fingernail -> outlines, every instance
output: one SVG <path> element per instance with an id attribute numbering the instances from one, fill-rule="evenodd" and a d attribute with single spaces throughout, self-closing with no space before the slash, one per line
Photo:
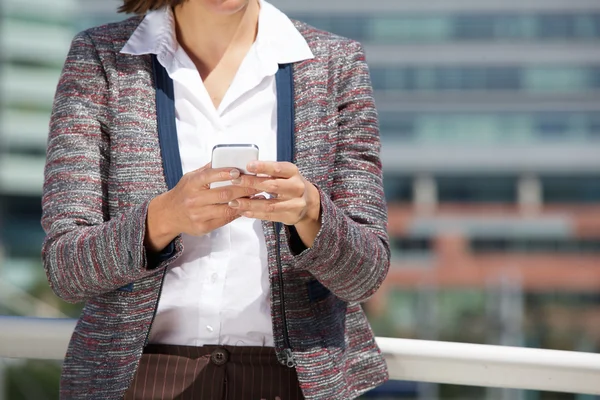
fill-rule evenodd
<path id="1" fill-rule="evenodd" d="M 230 207 L 235 208 L 239 207 L 239 201 L 235 200 L 231 201 L 228 204 Z"/>
<path id="2" fill-rule="evenodd" d="M 255 171 L 257 167 L 257 163 L 255 162 L 250 162 L 247 166 L 248 171 L 251 172 L 255 172 Z"/>
<path id="3" fill-rule="evenodd" d="M 232 182 L 230 183 L 238 185 L 242 183 L 242 179 L 241 178 L 237 178 L 230 181 Z"/>
<path id="4" fill-rule="evenodd" d="M 240 171 L 236 169 L 234 169 L 230 171 L 230 177 L 233 179 L 235 179 L 239 177 L 240 175 Z"/>
<path id="5" fill-rule="evenodd" d="M 250 217 L 252 217 L 252 212 L 245 212 L 243 213 L 242 214 L 242 215 L 249 218 Z"/>

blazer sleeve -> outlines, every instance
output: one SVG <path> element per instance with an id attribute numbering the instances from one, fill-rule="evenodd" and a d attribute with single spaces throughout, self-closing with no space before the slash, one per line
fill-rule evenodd
<path id="1" fill-rule="evenodd" d="M 175 248 L 168 257 L 149 257 L 144 246 L 148 200 L 118 215 L 109 218 L 108 177 L 110 166 L 110 144 L 108 130 L 111 118 L 109 108 L 111 99 L 109 82 L 96 49 L 89 35 L 83 31 L 74 38 L 57 87 L 50 123 L 42 202 L 42 225 L 46 233 L 42 251 L 43 264 L 51 287 L 58 296 L 69 302 L 79 302 L 116 289 L 155 273 L 166 266 L 181 253 L 182 247 L 180 241 L 175 240 Z"/>
<path id="2" fill-rule="evenodd" d="M 350 48 L 347 54 L 336 67 L 334 73 L 337 78 L 334 85 L 337 99 L 338 122 L 336 161 L 333 167 L 332 184 L 327 193 L 319 187 L 321 206 L 321 228 L 312 247 L 295 256 L 296 265 L 311 272 L 317 280 L 342 300 L 360 302 L 367 300 L 381 285 L 389 270 L 390 258 L 389 240 L 387 233 L 387 211 L 383 189 L 378 120 L 374 102 L 369 71 L 361 45 L 353 41 L 348 44 Z"/>

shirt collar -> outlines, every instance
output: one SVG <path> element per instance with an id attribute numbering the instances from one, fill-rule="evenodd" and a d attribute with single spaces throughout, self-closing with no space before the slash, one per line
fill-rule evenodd
<path id="1" fill-rule="evenodd" d="M 279 64 L 292 63 L 314 58 L 313 54 L 305 39 L 286 15 L 265 0 L 260 0 L 260 7 L 258 31 L 255 46 L 260 57 L 267 61 Z M 173 13 L 170 7 L 164 7 L 147 13 L 121 51 L 121 53 L 133 55 L 156 54 L 159 61 L 164 65 L 170 65 L 179 46 L 177 42 L 175 31 L 175 23 Z"/>

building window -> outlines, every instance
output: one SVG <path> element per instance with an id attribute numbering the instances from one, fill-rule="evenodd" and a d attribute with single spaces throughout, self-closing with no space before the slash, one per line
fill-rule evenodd
<path id="1" fill-rule="evenodd" d="M 594 76 L 600 68 L 596 66 L 592 67 L 555 67 L 549 66 L 547 67 L 542 67 L 524 68 L 521 73 L 523 78 L 521 89 L 530 92 L 559 92 L 563 93 L 570 92 L 581 92 L 599 88 L 595 81 Z"/>
<path id="2" fill-rule="evenodd" d="M 542 176 L 541 180 L 543 191 L 543 199 L 544 203 L 596 203 L 600 202 L 600 175 L 595 176 Z"/>
<path id="3" fill-rule="evenodd" d="M 391 91 L 420 92 L 441 91 L 522 91 L 534 93 L 562 93 L 585 92 L 591 90 L 600 89 L 600 66 L 549 66 L 543 67 L 499 66 L 437 66 L 424 65 L 413 67 L 371 67 L 372 82 L 374 90 Z"/>
<path id="4" fill-rule="evenodd" d="M 569 123 L 568 119 L 560 115 L 546 114 L 537 119 L 535 128 L 537 132 L 543 138 L 548 140 L 553 139 L 565 138 L 569 132 Z"/>
<path id="5" fill-rule="evenodd" d="M 370 18 L 365 22 L 366 30 L 364 40 L 383 43 L 393 43 L 399 39 L 408 41 L 421 42 L 437 42 L 442 41 L 451 36 L 452 32 L 451 20 L 442 16 L 408 16 L 390 17 L 381 16 Z"/>
<path id="6" fill-rule="evenodd" d="M 429 238 L 399 237 L 390 237 L 390 243 L 391 257 L 395 260 L 402 260 L 421 259 L 431 257 L 434 255 L 433 248 L 433 239 Z"/>
<path id="7" fill-rule="evenodd" d="M 600 38 L 600 13 L 594 12 L 586 14 L 569 13 L 555 14 L 510 14 L 468 13 L 449 15 L 422 14 L 372 15 L 344 15 L 325 17 L 311 14 L 295 15 L 295 18 L 321 29 L 364 42 L 386 44 L 409 43 L 427 43 L 455 41 L 510 41 L 535 40 L 539 41 L 590 40 Z"/>
<path id="8" fill-rule="evenodd" d="M 470 241 L 471 250 L 475 253 L 573 253 L 578 254 L 587 253 L 600 254 L 600 240 L 594 239 L 560 238 L 555 239 L 537 238 L 475 238 Z"/>
<path id="9" fill-rule="evenodd" d="M 19 196 L 2 196 L 2 222 L 0 225 L 0 241 L 5 247 L 8 256 L 19 257 L 38 257 L 44 237 L 44 233 L 40 225 L 41 211 L 41 205 L 39 197 Z"/>
<path id="10" fill-rule="evenodd" d="M 495 31 L 494 27 L 495 23 L 495 18 L 491 15 L 466 15 L 464 16 L 459 16 L 455 17 L 453 23 L 454 29 L 452 38 L 472 40 L 491 39 L 495 36 Z"/>
<path id="11" fill-rule="evenodd" d="M 412 177 L 387 174 L 384 173 L 383 181 L 386 200 L 393 203 L 411 203 L 413 200 L 413 181 Z"/>
<path id="12" fill-rule="evenodd" d="M 600 112 L 590 115 L 590 118 L 586 119 L 584 123 L 586 132 L 589 138 L 596 140 L 600 140 Z"/>
<path id="13" fill-rule="evenodd" d="M 583 143 L 600 140 L 600 112 L 557 112 L 523 113 L 409 113 L 380 112 L 380 126 L 383 137 L 390 139 L 414 143 L 435 144 L 457 143 L 474 144 L 528 144 L 556 142 Z"/>
<path id="14" fill-rule="evenodd" d="M 561 15 L 551 14 L 549 15 L 542 15 L 538 16 L 538 35 L 540 38 L 561 39 L 565 39 L 574 38 L 576 33 L 575 22 L 575 15 Z"/>
<path id="15" fill-rule="evenodd" d="M 380 113 L 379 126 L 383 136 L 406 141 L 410 141 L 415 139 L 415 135 L 418 131 L 417 125 L 417 120 L 413 114 L 401 113 Z"/>
<path id="16" fill-rule="evenodd" d="M 391 238 L 391 245 L 400 251 L 423 252 L 428 252 L 432 251 L 433 247 L 433 240 L 430 238 L 421 238 L 405 237 L 401 238 L 399 237 Z"/>
<path id="17" fill-rule="evenodd" d="M 523 69 L 515 67 L 490 67 L 483 70 L 486 77 L 485 81 L 486 85 L 484 89 L 489 90 L 519 90 L 522 86 L 522 79 Z M 469 79 L 467 74 L 465 79 Z"/>
<path id="18" fill-rule="evenodd" d="M 436 178 L 438 194 L 438 199 L 440 203 L 508 203 L 513 204 L 517 202 L 517 178 L 509 176 L 491 176 L 485 177 L 475 176 L 471 177 L 463 176 L 442 176 Z"/>
<path id="19" fill-rule="evenodd" d="M 338 16 L 330 19 L 331 32 L 332 31 L 342 36 L 350 38 L 361 37 L 365 37 L 366 25 L 364 17 L 358 16 Z"/>

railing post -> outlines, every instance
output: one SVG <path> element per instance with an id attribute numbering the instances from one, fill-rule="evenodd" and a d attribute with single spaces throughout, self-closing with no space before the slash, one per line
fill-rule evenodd
<path id="1" fill-rule="evenodd" d="M 417 301 L 417 309 L 415 314 L 417 317 L 417 328 L 419 332 L 419 337 L 428 340 L 438 340 L 438 288 L 435 282 L 426 282 L 418 288 Z M 427 400 L 439 398 L 439 384 L 427 382 L 418 382 L 418 395 L 420 400 Z"/>
<path id="2" fill-rule="evenodd" d="M 486 309 L 488 313 L 489 326 L 492 328 L 488 333 L 488 343 L 497 343 L 501 345 L 518 347 L 523 346 L 524 338 L 523 340 L 524 296 L 520 277 L 516 273 L 496 277 L 488 283 L 488 292 L 486 298 Z M 525 394 L 523 391 L 504 388 L 487 388 L 487 400 L 525 400 Z"/>
<path id="3" fill-rule="evenodd" d="M 6 400 L 7 398 L 7 391 L 8 389 L 6 383 L 6 365 L 4 359 L 0 358 L 0 400 Z"/>

